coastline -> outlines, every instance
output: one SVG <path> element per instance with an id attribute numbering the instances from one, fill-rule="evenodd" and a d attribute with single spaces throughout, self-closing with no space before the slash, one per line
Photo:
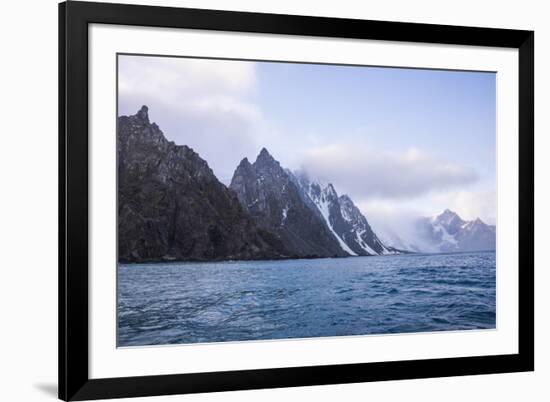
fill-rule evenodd
<path id="1" fill-rule="evenodd" d="M 117 266 L 122 265 L 160 264 L 197 263 L 226 263 L 249 262 L 259 261 L 257 262 L 271 261 L 309 260 L 317 260 L 342 259 L 366 257 L 384 257 L 407 256 L 432 256 L 443 255 L 466 254 L 477 253 L 496 252 L 496 250 L 482 250 L 460 251 L 438 252 L 439 253 L 401 251 L 395 254 L 380 255 L 358 256 L 348 255 L 350 256 L 342 256 L 320 257 L 315 256 L 295 257 L 268 258 L 262 259 L 187 259 L 146 259 L 138 261 L 117 260 Z"/>

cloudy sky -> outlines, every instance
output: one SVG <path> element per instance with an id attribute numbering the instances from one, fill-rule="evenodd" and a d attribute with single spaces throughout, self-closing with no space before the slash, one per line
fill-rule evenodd
<path id="1" fill-rule="evenodd" d="M 496 75 L 491 73 L 281 63 L 136 56 L 119 56 L 119 115 L 133 114 L 144 104 L 149 106 L 150 119 L 158 124 L 168 139 L 191 146 L 207 161 L 219 179 L 228 184 L 237 165 L 244 156 L 253 161 L 264 145 L 282 165 L 291 169 L 304 168 L 312 175 L 333 183 L 339 193 L 350 195 L 374 226 L 416 215 L 430 216 L 450 207 L 466 219 L 480 218 L 489 223 L 496 223 Z"/>

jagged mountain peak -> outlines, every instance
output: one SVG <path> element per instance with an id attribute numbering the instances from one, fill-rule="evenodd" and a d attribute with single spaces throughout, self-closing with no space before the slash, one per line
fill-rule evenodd
<path id="1" fill-rule="evenodd" d="M 266 147 L 262 147 L 260 151 L 258 156 L 265 156 L 272 157 L 272 156 L 269 152 Z"/>
<path id="2" fill-rule="evenodd" d="M 144 104 L 136 114 L 137 117 L 141 120 L 145 122 L 149 123 L 148 108 L 149 107 L 145 105 Z"/>
<path id="3" fill-rule="evenodd" d="M 263 147 L 258 155 L 255 163 L 271 163 L 276 162 L 278 165 L 278 163 L 269 152 L 265 147 Z"/>
<path id="4" fill-rule="evenodd" d="M 325 189 L 327 193 L 328 194 L 332 195 L 336 197 L 337 197 L 337 194 L 335 189 L 332 183 L 328 183 L 328 185 L 326 185 Z"/>
<path id="5" fill-rule="evenodd" d="M 442 223 L 447 223 L 447 224 L 451 223 L 455 220 L 459 220 L 464 224 L 473 224 L 480 225 L 478 224 L 486 225 L 482 219 L 478 217 L 470 221 L 462 219 L 462 217 L 455 212 L 447 208 L 440 214 L 433 217 L 432 220 Z"/>
<path id="6" fill-rule="evenodd" d="M 287 174 L 280 164 L 269 152 L 266 148 L 262 148 L 255 161 L 252 165 L 257 172 L 261 173 L 262 176 L 276 176 L 281 178 L 287 175 Z"/>
<path id="7" fill-rule="evenodd" d="M 487 225 L 479 218 L 472 220 L 464 220 L 455 212 L 449 209 L 445 209 L 442 213 L 431 218 L 422 218 L 418 220 L 419 238 L 421 239 L 435 251 L 441 252 L 458 251 L 467 251 L 494 250 L 496 245 L 495 231 L 494 227 Z"/>
<path id="8" fill-rule="evenodd" d="M 340 200 L 341 201 L 348 202 L 352 202 L 350 196 L 346 194 L 342 194 L 342 196 L 341 194 L 339 198 Z"/>
<path id="9" fill-rule="evenodd" d="M 249 169 L 252 165 L 249 161 L 247 157 L 246 157 L 242 159 L 237 168 L 244 168 Z"/>
<path id="10" fill-rule="evenodd" d="M 341 205 L 344 211 L 347 211 L 351 209 L 355 206 L 352 200 L 347 194 L 343 194 L 338 197 L 339 202 Z"/>
<path id="11" fill-rule="evenodd" d="M 266 148 L 262 148 L 255 162 L 250 166 L 244 159 L 236 170 L 229 187 L 236 193 L 244 209 L 260 223 L 262 227 L 276 234 L 281 241 L 295 256 L 314 256 L 323 257 L 344 256 L 348 255 L 340 247 L 338 243 L 324 223 L 321 216 L 312 209 L 298 187 L 297 180 L 289 170 L 282 167 L 269 152 Z"/>
<path id="12" fill-rule="evenodd" d="M 441 225 L 452 232 L 456 232 L 465 222 L 457 213 L 449 209 L 445 209 L 442 213 L 431 218 L 432 222 L 437 225 Z"/>
<path id="13" fill-rule="evenodd" d="M 442 220 L 443 219 L 447 220 L 449 219 L 460 218 L 457 213 L 447 208 L 441 213 L 435 216 L 434 219 Z"/>

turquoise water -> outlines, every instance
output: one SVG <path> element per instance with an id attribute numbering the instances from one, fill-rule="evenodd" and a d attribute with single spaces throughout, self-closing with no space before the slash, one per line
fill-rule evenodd
<path id="1" fill-rule="evenodd" d="M 410 255 L 304 260 L 197 263 L 169 263 L 118 265 L 118 346 L 172 344 L 377 334 L 495 328 L 495 252 L 477 252 L 456 254 Z"/>

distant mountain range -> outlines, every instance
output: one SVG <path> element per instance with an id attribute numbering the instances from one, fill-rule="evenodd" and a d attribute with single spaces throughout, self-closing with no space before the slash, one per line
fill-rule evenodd
<path id="1" fill-rule="evenodd" d="M 432 218 L 423 218 L 418 221 L 421 233 L 426 238 L 436 247 L 437 251 L 443 252 L 466 251 L 475 251 L 494 250 L 496 247 L 496 227 L 491 225 L 486 224 L 478 218 L 471 221 L 466 221 L 462 219 L 453 211 L 447 209 L 442 213 Z"/>
<path id="2" fill-rule="evenodd" d="M 283 167 L 264 147 L 252 164 L 245 157 L 236 168 L 229 187 L 220 182 L 204 160 L 189 147 L 168 141 L 155 123 L 150 123 L 147 106 L 143 106 L 136 115 L 119 117 L 117 128 L 118 172 L 118 231 L 119 261 L 126 262 L 185 260 L 204 260 L 313 258 L 381 255 L 420 251 L 455 251 L 489 249 L 495 249 L 495 228 L 478 220 L 466 222 L 449 210 L 433 219 L 423 218 L 418 221 L 419 233 L 430 242 L 434 250 L 424 250 L 411 243 L 406 243 L 397 235 L 385 243 L 376 235 L 366 218 L 348 195 L 339 195 L 333 185 L 312 179 L 304 172 L 293 172 Z"/>
<path id="3" fill-rule="evenodd" d="M 487 224 L 478 218 L 470 221 L 463 220 L 458 214 L 446 208 L 441 214 L 431 217 L 423 217 L 417 218 L 407 236 L 386 230 L 383 235 L 384 241 L 399 249 L 415 252 L 461 252 L 495 250 L 496 246 L 496 226 Z"/>

